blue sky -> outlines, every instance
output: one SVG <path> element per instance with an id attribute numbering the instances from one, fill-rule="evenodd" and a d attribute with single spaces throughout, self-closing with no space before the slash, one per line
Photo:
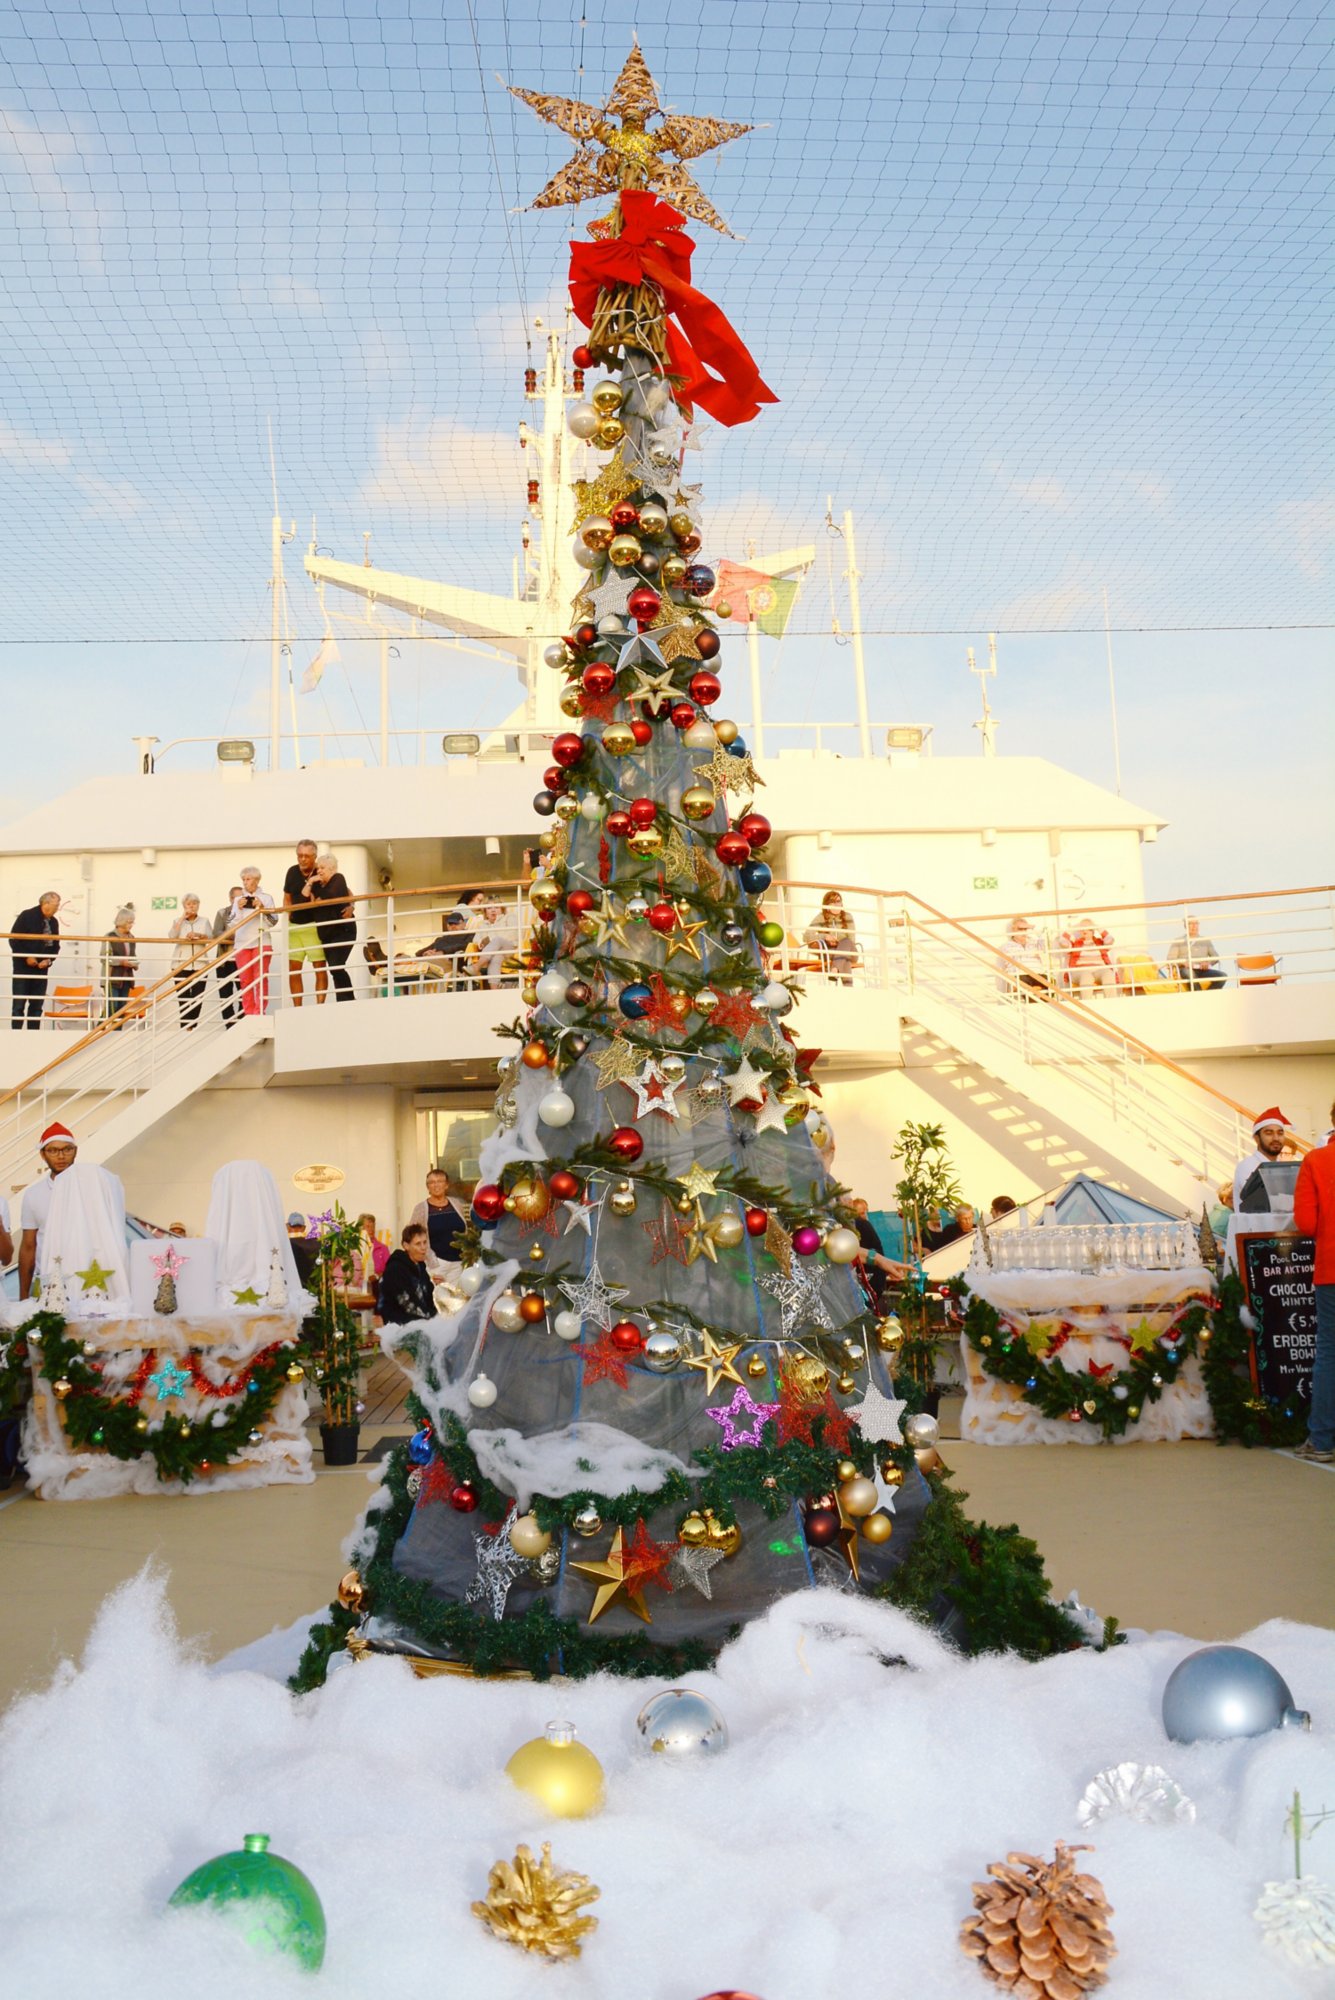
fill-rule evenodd
<path id="1" fill-rule="evenodd" d="M 1314 0 L 1209 13 L 1177 6 L 926 7 L 805 0 L 675 0 L 663 26 L 636 7 L 368 0 L 223 6 L 0 6 L 0 505 L 6 525 L 0 628 L 11 727 L 32 751 L 6 773 L 8 807 L 124 756 L 136 728 L 168 737 L 255 725 L 266 669 L 269 486 L 265 424 L 274 421 L 283 512 L 299 521 L 293 601 L 303 641 L 319 627 L 298 559 L 314 516 L 322 546 L 357 560 L 366 530 L 383 565 L 505 589 L 523 505 L 524 465 L 514 445 L 529 320 L 560 303 L 567 237 L 596 211 L 519 212 L 569 150 L 494 80 L 601 97 L 638 26 L 665 103 L 764 127 L 698 164 L 698 178 L 744 241 L 698 229 L 697 279 L 734 319 L 783 401 L 743 431 L 705 426 L 701 456 L 716 556 L 821 538 L 826 495 L 856 511 L 873 714 L 934 721 L 942 748 L 968 749 L 976 699 L 963 648 L 1000 632 L 1002 743 L 1109 777 L 1101 589 L 1109 589 L 1120 683 L 1125 790 L 1178 822 L 1153 859 L 1167 892 L 1328 874 L 1327 738 L 1331 712 L 1330 11 Z M 768 681 L 775 718 L 853 712 L 819 571 Z M 510 697 L 504 671 L 406 647 L 396 672 L 395 722 L 494 720 Z M 302 711 L 313 727 L 374 714 L 374 677 L 351 653 Z M 1238 811 L 1276 771 L 1284 783 L 1284 817 Z"/>

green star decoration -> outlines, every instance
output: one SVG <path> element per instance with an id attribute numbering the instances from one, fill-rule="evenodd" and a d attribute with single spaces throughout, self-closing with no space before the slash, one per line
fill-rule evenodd
<path id="1" fill-rule="evenodd" d="M 247 1287 L 242 1289 L 235 1289 L 233 1294 L 235 1305 L 258 1305 L 262 1303 L 261 1295 L 252 1287 Z"/>
<path id="2" fill-rule="evenodd" d="M 75 1273 L 81 1280 L 84 1294 L 94 1291 L 106 1293 L 113 1273 L 102 1266 L 96 1256 L 90 1266 Z"/>

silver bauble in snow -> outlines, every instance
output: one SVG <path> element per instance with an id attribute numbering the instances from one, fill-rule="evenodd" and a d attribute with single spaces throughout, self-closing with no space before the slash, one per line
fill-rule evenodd
<path id="1" fill-rule="evenodd" d="M 647 1702 L 636 1717 L 636 1734 L 643 1749 L 676 1758 L 710 1757 L 727 1749 L 729 1737 L 727 1725 L 720 1711 L 707 1697 L 690 1689 L 672 1688 L 657 1694 Z"/>
<path id="2" fill-rule="evenodd" d="M 1310 1727 L 1310 1715 L 1294 1707 L 1290 1690 L 1280 1673 L 1263 1657 L 1247 1649 L 1227 1644 L 1200 1648 L 1181 1661 L 1170 1676 L 1163 1693 L 1162 1710 L 1165 1732 L 1176 1741 L 1223 1740 L 1256 1736 L 1281 1727 Z"/>

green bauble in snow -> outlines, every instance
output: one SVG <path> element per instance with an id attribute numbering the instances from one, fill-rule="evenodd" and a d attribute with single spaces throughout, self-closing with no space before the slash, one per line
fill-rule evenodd
<path id="1" fill-rule="evenodd" d="M 269 1834 L 245 1834 L 242 1849 L 223 1854 L 201 1865 L 185 1878 L 169 1899 L 172 1907 L 208 1904 L 228 1918 L 256 1950 L 286 1953 L 310 1971 L 318 1970 L 323 1962 L 326 1942 L 326 1923 L 320 1899 L 309 1879 L 290 1861 L 269 1852 Z"/>

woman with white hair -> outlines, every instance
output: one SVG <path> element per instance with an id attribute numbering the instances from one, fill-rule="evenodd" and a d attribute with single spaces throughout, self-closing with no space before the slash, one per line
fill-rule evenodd
<path id="1" fill-rule="evenodd" d="M 134 906 L 130 903 L 117 910 L 113 929 L 104 938 L 102 952 L 103 983 L 107 1017 L 110 1021 L 123 1014 L 129 1003 L 137 969 L 137 946 L 133 934 Z"/>
<path id="2" fill-rule="evenodd" d="M 171 969 L 177 984 L 178 1006 L 182 1028 L 190 1032 L 198 1025 L 207 979 L 207 961 L 212 948 L 212 928 L 200 918 L 200 896 L 188 892 L 182 896 L 182 914 L 173 921 L 168 934 L 173 943 Z"/>
<path id="3" fill-rule="evenodd" d="M 336 855 L 326 851 L 318 855 L 315 870 L 318 887 L 312 903 L 312 920 L 318 930 L 328 972 L 338 1003 L 355 998 L 346 962 L 356 941 L 357 929 L 349 886 L 339 870 Z"/>
<path id="4" fill-rule="evenodd" d="M 260 888 L 261 870 L 251 865 L 241 870 L 241 894 L 232 901 L 230 915 L 242 1008 L 247 1016 L 263 1015 L 267 1010 L 268 993 L 267 979 L 270 948 L 268 932 L 276 921 L 273 896 Z"/>

